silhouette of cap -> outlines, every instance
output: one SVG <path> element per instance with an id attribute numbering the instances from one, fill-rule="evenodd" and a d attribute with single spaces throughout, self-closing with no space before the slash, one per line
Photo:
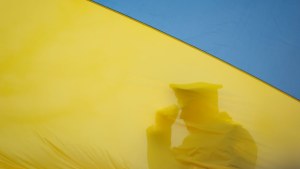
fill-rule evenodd
<path id="1" fill-rule="evenodd" d="M 174 90 L 178 89 L 187 91 L 196 92 L 200 92 L 208 90 L 217 90 L 223 87 L 221 86 L 223 85 L 218 84 L 214 84 L 203 82 L 195 82 L 197 83 L 181 84 L 170 84 L 170 87 Z"/>

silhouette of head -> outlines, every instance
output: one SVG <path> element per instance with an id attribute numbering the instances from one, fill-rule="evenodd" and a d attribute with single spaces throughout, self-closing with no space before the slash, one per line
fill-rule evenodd
<path id="1" fill-rule="evenodd" d="M 218 89 L 222 87 L 221 85 L 207 83 L 201 82 L 196 82 L 198 83 L 182 84 L 171 84 L 170 86 L 173 90 L 177 98 L 178 103 L 181 109 L 181 111 L 180 118 L 184 120 L 185 121 L 194 122 L 198 122 L 203 121 L 203 120 L 213 116 L 217 113 L 218 113 Z"/>

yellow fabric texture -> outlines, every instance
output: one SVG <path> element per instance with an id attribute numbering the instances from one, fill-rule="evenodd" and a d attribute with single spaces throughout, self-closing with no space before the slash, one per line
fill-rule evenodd
<path id="1" fill-rule="evenodd" d="M 170 106 L 161 110 L 156 113 L 156 119 L 155 124 L 149 127 L 147 131 L 148 145 L 148 163 L 150 169 L 177 169 L 202 168 L 231 169 L 235 168 L 254 169 L 256 165 L 257 155 L 257 147 L 255 141 L 246 129 L 232 120 L 227 113 L 219 112 L 218 105 L 218 91 L 219 85 L 204 83 L 191 83 L 193 84 L 170 85 L 173 89 L 176 95 L 179 104 Z M 171 138 L 172 126 L 180 112 L 179 118 L 183 120 L 188 131 L 188 133 L 178 147 L 171 147 Z"/>
<path id="2" fill-rule="evenodd" d="M 236 154 L 238 158 L 249 157 L 246 152 L 256 152 L 255 168 L 284 168 L 288 165 L 297 166 L 300 149 L 300 137 L 298 133 L 300 129 L 300 105 L 298 101 L 243 72 L 203 52 L 134 20 L 92 2 L 83 0 L 49 0 L 43 1 L 25 0 L 0 1 L 0 4 L 0 137 L 0 169 L 64 169 L 68 168 L 87 169 L 97 168 L 104 169 L 118 168 L 145 169 L 154 165 L 149 154 L 163 151 L 154 162 L 155 166 L 163 159 L 168 158 L 161 165 L 162 169 L 166 165 L 191 169 L 204 167 L 209 169 L 238 168 L 227 161 L 208 162 L 198 155 L 183 155 L 189 152 L 179 153 L 189 140 L 196 144 L 192 149 L 207 142 L 211 145 L 214 139 L 201 133 L 189 134 L 187 126 L 179 116 L 182 116 L 182 104 L 177 103 L 176 94 L 168 85 L 172 84 L 190 84 L 194 82 L 202 82 L 222 85 L 217 94 L 218 107 L 213 104 L 218 112 L 228 112 L 218 114 L 218 124 L 228 126 L 231 130 L 222 127 L 220 131 L 231 134 L 222 134 L 231 138 L 219 144 L 223 148 L 227 148 L 237 143 L 241 147 Z M 164 144 L 150 144 L 153 136 L 166 133 L 162 139 Z M 156 125 L 157 121 L 163 121 L 162 127 L 169 126 L 167 130 L 157 130 Z M 236 139 L 250 140 L 247 145 Z M 171 122 L 165 122 L 165 117 L 171 117 Z M 201 99 L 188 104 L 196 105 Z M 192 140 L 202 137 L 201 142 Z M 176 104 L 166 109 L 162 107 Z"/>

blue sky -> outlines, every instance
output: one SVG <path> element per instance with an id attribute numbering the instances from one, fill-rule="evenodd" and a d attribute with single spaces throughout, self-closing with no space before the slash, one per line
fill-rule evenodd
<path id="1" fill-rule="evenodd" d="M 296 98 L 300 100 L 300 70 L 299 72 L 300 56 L 300 0 L 232 0 L 230 1 L 218 0 L 128 0 L 94 0 L 98 3 L 113 9 L 158 29 L 196 47 L 209 53 L 270 84 Z"/>

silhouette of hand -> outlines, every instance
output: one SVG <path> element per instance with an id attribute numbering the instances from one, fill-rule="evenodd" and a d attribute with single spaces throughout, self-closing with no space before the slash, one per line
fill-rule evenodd
<path id="1" fill-rule="evenodd" d="M 156 126 L 160 128 L 165 129 L 171 128 L 171 127 L 175 121 L 177 117 L 179 110 L 178 106 L 176 105 L 172 105 L 167 107 L 166 107 L 157 111 L 156 113 L 155 122 Z"/>

